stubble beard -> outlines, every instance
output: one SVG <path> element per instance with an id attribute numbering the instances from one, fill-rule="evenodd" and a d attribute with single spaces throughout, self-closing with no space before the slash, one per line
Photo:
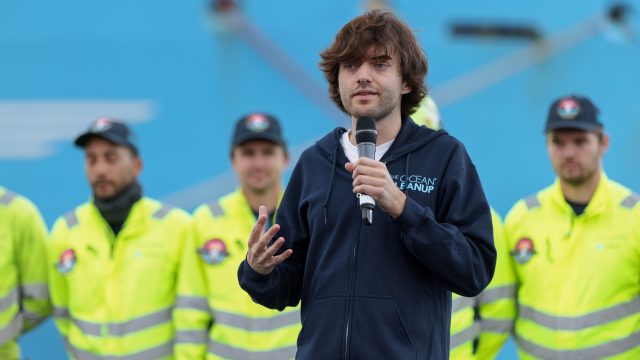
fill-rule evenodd
<path id="1" fill-rule="evenodd" d="M 357 118 L 368 117 L 372 117 L 376 121 L 388 117 L 394 109 L 393 102 L 390 95 L 387 93 L 382 93 L 378 92 L 378 103 L 370 107 L 360 110 L 359 104 L 354 104 L 356 100 L 352 97 L 345 99 L 343 97 L 343 104 L 348 113 L 353 117 Z M 362 106 L 366 106 L 369 104 L 365 104 Z"/>
<path id="2" fill-rule="evenodd" d="M 566 175 L 559 172 L 561 180 L 567 184 L 571 186 L 576 188 L 581 186 L 585 184 L 595 177 L 598 171 L 599 171 L 597 167 L 591 169 L 587 169 L 586 170 L 584 166 L 580 166 L 580 170 L 578 174 L 574 175 Z"/>

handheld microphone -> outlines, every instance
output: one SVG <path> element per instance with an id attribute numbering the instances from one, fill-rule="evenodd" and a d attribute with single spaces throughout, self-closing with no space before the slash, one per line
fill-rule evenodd
<path id="1" fill-rule="evenodd" d="M 359 157 L 365 157 L 375 159 L 375 154 L 377 134 L 375 122 L 374 118 L 370 117 L 357 118 L 355 136 Z M 372 218 L 373 210 L 375 207 L 375 200 L 370 195 L 364 194 L 357 194 L 362 215 L 363 222 L 368 225 L 372 224 Z"/>

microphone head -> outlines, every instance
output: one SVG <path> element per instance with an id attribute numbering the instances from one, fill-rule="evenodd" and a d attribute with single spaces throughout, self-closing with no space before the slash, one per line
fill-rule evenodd
<path id="1" fill-rule="evenodd" d="M 357 119 L 356 124 L 355 138 L 357 144 L 367 142 L 375 144 L 376 143 L 377 135 L 376 127 L 374 118 L 370 117 L 363 117 Z"/>

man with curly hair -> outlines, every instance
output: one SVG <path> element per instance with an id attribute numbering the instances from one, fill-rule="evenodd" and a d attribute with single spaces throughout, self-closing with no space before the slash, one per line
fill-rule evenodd
<path id="1" fill-rule="evenodd" d="M 266 230 L 267 211 L 263 206 L 250 238 L 247 258 L 240 266 L 238 276 L 242 287 L 260 304 L 280 310 L 301 303 L 302 329 L 298 338 L 297 359 L 448 359 L 451 291 L 464 296 L 476 296 L 492 279 L 496 258 L 492 235 L 491 213 L 474 166 L 462 144 L 444 131 L 436 131 L 416 125 L 410 117 L 426 94 L 424 80 L 427 70 L 427 61 L 411 30 L 391 12 L 371 11 L 355 18 L 340 30 L 333 44 L 321 54 L 320 66 L 328 80 L 330 97 L 351 119 L 351 130 L 338 127 L 304 152 L 297 163 L 277 213 L 276 224 Z M 373 117 L 377 130 L 375 159 L 359 157 L 354 134 L 358 119 Z M 370 195 L 376 202 L 371 225 L 363 223 L 356 193 Z"/>

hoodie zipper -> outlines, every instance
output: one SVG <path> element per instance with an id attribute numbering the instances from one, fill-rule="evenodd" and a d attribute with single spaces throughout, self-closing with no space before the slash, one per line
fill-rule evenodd
<path id="1" fill-rule="evenodd" d="M 354 292 L 356 269 L 356 257 L 362 221 L 360 217 L 360 210 L 356 203 L 357 215 L 357 220 L 352 249 L 352 254 L 350 262 L 350 268 L 349 287 L 346 317 L 346 321 L 344 339 L 344 350 L 342 358 L 345 360 L 349 358 L 350 332 L 351 320 L 354 298 L 353 294 Z"/>

